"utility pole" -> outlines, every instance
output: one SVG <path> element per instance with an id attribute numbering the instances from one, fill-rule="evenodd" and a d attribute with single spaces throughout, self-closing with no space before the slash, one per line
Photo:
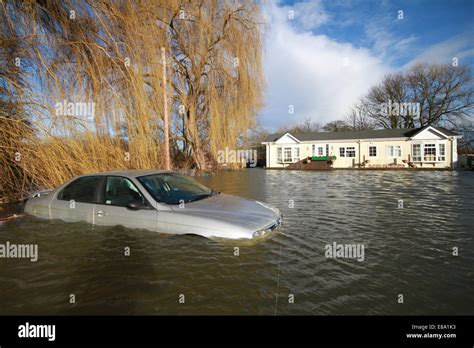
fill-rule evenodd
<path id="1" fill-rule="evenodd" d="M 161 47 L 161 51 L 163 70 L 163 81 L 164 115 L 164 122 L 163 126 L 164 130 L 164 152 L 165 166 L 165 170 L 171 170 L 170 162 L 169 139 L 169 131 L 168 112 L 167 89 L 166 65 L 166 56 L 165 47 Z"/>

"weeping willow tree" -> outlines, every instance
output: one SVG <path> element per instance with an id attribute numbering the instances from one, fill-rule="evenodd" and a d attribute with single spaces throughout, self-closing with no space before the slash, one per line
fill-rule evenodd
<path id="1" fill-rule="evenodd" d="M 192 156 L 194 162 L 199 169 L 207 169 L 206 155 L 211 162 L 215 162 L 218 150 L 228 147 L 236 149 L 238 138 L 254 127 L 256 114 L 260 107 L 264 82 L 262 67 L 261 16 L 260 8 L 252 2 L 230 2 L 213 0 L 199 2 L 193 1 L 183 2 L 177 1 L 170 7 L 165 16 L 157 19 L 169 36 L 169 43 L 173 65 L 173 87 L 175 111 L 174 115 L 177 133 L 177 137 L 181 138 L 184 150 Z"/>
<path id="2" fill-rule="evenodd" d="M 0 72 L 0 170 L 0 194 L 12 193 L 18 195 L 35 188 L 57 185 L 73 176 L 87 172 L 131 168 L 159 168 L 162 164 L 163 120 L 163 97 L 165 90 L 172 99 L 171 110 L 173 125 L 171 131 L 175 152 L 191 159 L 190 164 L 205 170 L 208 160 L 213 160 L 219 148 L 236 146 L 236 139 L 252 126 L 260 103 L 262 84 L 259 9 L 255 4 L 207 0 L 199 3 L 175 1 L 63 1 L 31 0 L 22 2 L 4 1 L 0 3 L 0 58 L 2 65 Z M 169 85 L 165 86 L 162 79 L 161 47 L 165 47 L 168 58 Z"/>

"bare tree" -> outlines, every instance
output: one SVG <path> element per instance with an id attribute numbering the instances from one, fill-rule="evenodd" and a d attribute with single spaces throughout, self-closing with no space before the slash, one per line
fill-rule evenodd
<path id="1" fill-rule="evenodd" d="M 303 120 L 304 121 L 294 123 L 281 127 L 276 131 L 279 133 L 287 132 L 294 133 L 302 133 L 319 132 L 322 130 L 322 126 L 319 122 L 315 121 L 308 117 Z"/>
<path id="2" fill-rule="evenodd" d="M 372 87 L 367 94 L 358 104 L 357 111 L 372 119 L 375 124 L 384 128 L 409 128 L 413 127 L 414 121 L 412 115 L 405 115 L 397 113 L 386 112 L 385 109 L 387 104 L 406 103 L 408 94 L 406 80 L 405 76 L 401 73 L 387 75 L 380 84 Z"/>
<path id="3" fill-rule="evenodd" d="M 407 71 L 387 75 L 380 84 L 372 87 L 366 96 L 362 98 L 355 109 L 360 111 L 375 122 L 376 126 L 387 128 L 409 128 L 430 125 L 453 127 L 463 120 L 472 117 L 473 105 L 473 81 L 470 69 L 466 66 L 439 65 L 417 64 Z"/>
<path id="4" fill-rule="evenodd" d="M 413 100 L 420 103 L 421 108 L 418 122 L 420 126 L 431 125 L 439 125 L 454 126 L 465 118 L 472 116 L 473 105 L 473 80 L 469 66 L 435 65 L 420 64 L 413 67 L 408 73 L 406 77 L 410 92 Z"/>
<path id="5" fill-rule="evenodd" d="M 375 123 L 372 118 L 368 116 L 361 104 L 355 104 L 351 109 L 345 120 L 346 123 L 350 126 L 352 130 L 358 131 L 363 130 L 370 130 L 376 128 Z"/>
<path id="6" fill-rule="evenodd" d="M 302 131 L 305 132 L 320 132 L 322 129 L 322 127 L 320 123 L 312 120 L 313 119 L 307 118 L 305 118 L 301 124 L 300 126 Z"/>
<path id="7" fill-rule="evenodd" d="M 329 122 L 323 127 L 324 132 L 325 131 L 332 132 L 346 131 L 348 131 L 352 130 L 351 126 L 346 123 L 346 121 L 342 120 L 337 120 Z"/>

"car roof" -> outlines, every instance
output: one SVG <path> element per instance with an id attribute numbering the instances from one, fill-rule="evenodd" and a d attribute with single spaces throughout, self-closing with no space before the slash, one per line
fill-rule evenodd
<path id="1" fill-rule="evenodd" d="M 157 170 L 124 170 L 120 171 L 116 171 L 100 172 L 92 173 L 81 175 L 82 176 L 98 176 L 115 175 L 122 176 L 130 178 L 134 178 L 153 174 L 166 173 L 174 172 L 175 171 Z"/>

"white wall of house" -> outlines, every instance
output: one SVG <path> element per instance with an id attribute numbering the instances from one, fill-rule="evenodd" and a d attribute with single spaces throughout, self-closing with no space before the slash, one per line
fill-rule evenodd
<path id="1" fill-rule="evenodd" d="M 286 134 L 276 141 L 277 142 L 267 144 L 267 150 L 266 155 L 267 167 L 272 168 L 281 168 L 285 167 L 290 164 L 298 161 L 303 158 L 299 152 L 301 148 L 300 143 L 297 139 L 292 136 L 288 134 Z M 278 152 L 281 151 L 281 154 Z"/>
<path id="2" fill-rule="evenodd" d="M 457 158 L 456 138 L 443 135 L 428 128 L 412 138 L 359 139 L 355 140 L 309 141 L 299 141 L 291 135 L 286 134 L 275 142 L 266 143 L 267 153 L 267 168 L 281 168 L 308 157 L 321 155 L 337 156 L 332 168 L 348 168 L 357 167 L 366 160 L 366 167 L 376 167 L 394 165 L 408 167 L 408 161 L 414 162 L 418 168 L 456 168 Z"/>

